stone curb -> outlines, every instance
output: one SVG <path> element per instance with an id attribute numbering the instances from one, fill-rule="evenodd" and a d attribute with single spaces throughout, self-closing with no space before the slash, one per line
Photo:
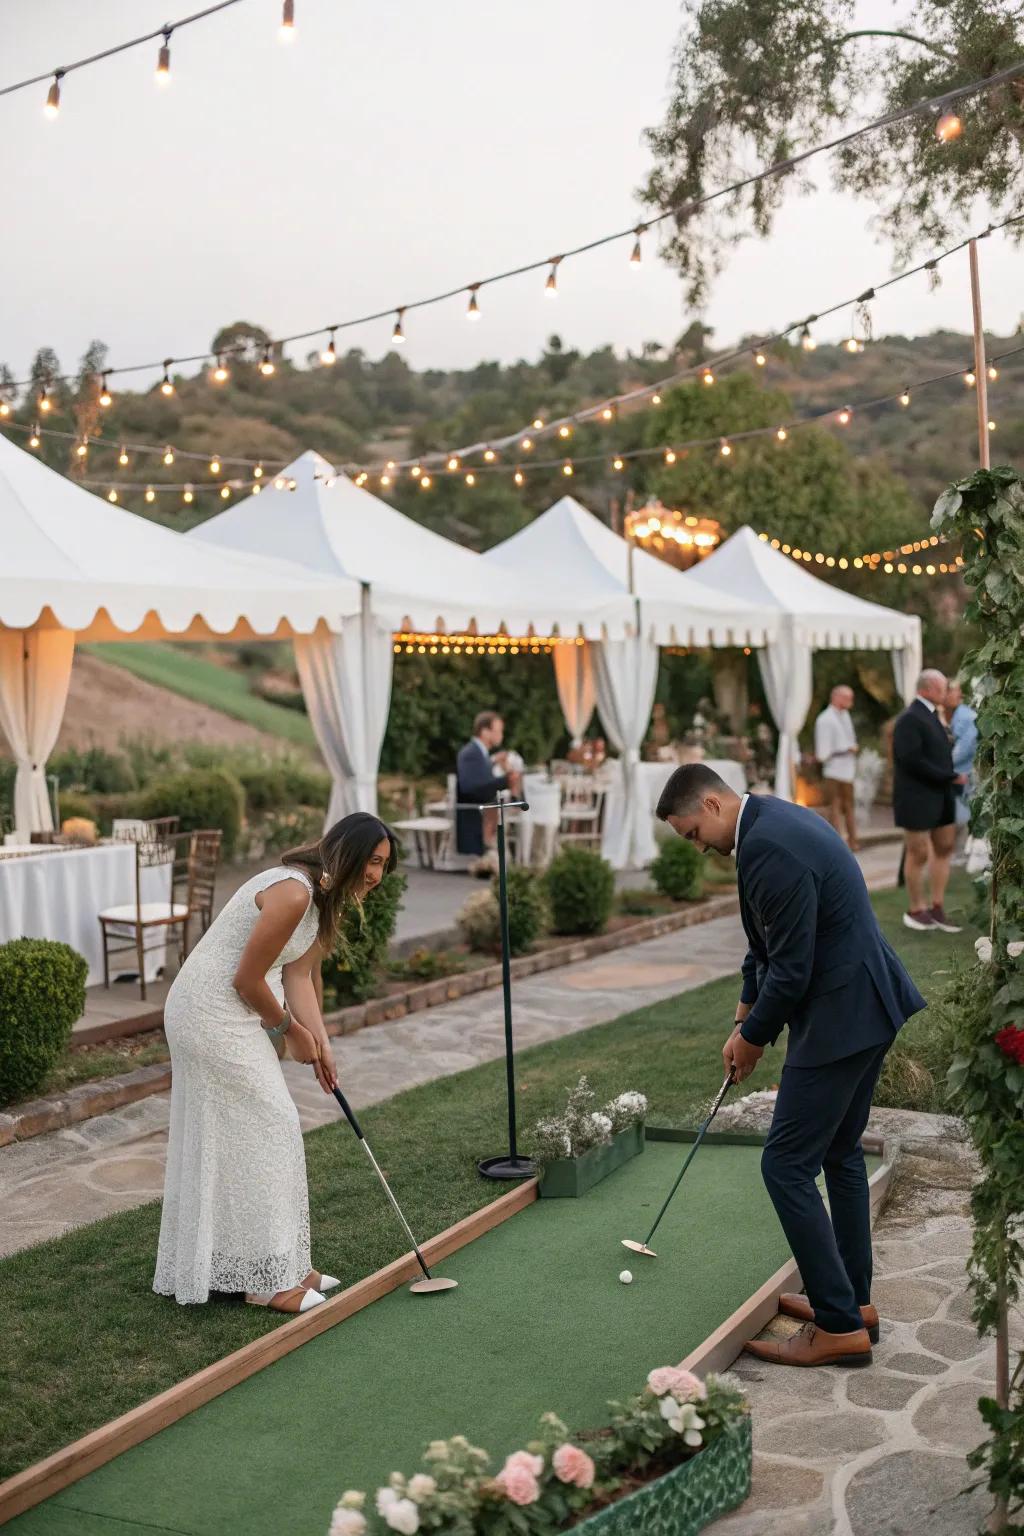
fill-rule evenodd
<path id="1" fill-rule="evenodd" d="M 165 1063 L 77 1086 L 64 1093 L 31 1101 L 0 1115 L 0 1147 L 69 1126 L 166 1090 L 171 1086 L 171 1064 Z M 574 940 L 537 954 L 520 957 L 510 962 L 513 981 L 588 959 L 738 912 L 738 899 L 733 893 L 709 898 L 687 910 L 661 914 L 641 920 L 615 933 Z M 493 964 L 479 970 L 419 985 L 384 999 L 374 999 L 324 1016 L 329 1036 L 344 1035 L 502 985 L 501 964 Z"/>

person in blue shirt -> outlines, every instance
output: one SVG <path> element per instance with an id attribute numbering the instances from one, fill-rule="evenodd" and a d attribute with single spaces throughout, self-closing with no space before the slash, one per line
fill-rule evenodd
<path id="1" fill-rule="evenodd" d="M 951 737 L 953 765 L 957 775 L 964 775 L 964 780 L 955 786 L 955 818 L 957 826 L 966 826 L 970 818 L 970 803 L 973 787 L 973 769 L 978 740 L 975 710 L 963 701 L 961 683 L 952 680 L 948 683 L 944 709 Z"/>

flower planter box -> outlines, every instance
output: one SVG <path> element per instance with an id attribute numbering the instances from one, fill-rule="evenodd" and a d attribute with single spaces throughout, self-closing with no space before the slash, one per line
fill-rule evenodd
<path id="1" fill-rule="evenodd" d="M 557 1159 L 546 1166 L 540 1182 L 539 1191 L 541 1197 L 579 1197 L 624 1163 L 645 1150 L 644 1124 L 640 1122 L 615 1135 L 610 1142 L 593 1147 L 576 1158 Z"/>
<path id="2" fill-rule="evenodd" d="M 750 1493 L 752 1455 L 750 1418 L 746 1415 L 688 1461 L 579 1523 L 573 1530 L 592 1536 L 695 1536 L 714 1519 L 741 1504 Z"/>

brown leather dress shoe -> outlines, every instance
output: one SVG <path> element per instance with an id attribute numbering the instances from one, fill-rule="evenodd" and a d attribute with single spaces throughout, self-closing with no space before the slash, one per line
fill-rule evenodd
<path id="1" fill-rule="evenodd" d="M 808 1323 L 789 1338 L 750 1341 L 745 1345 L 746 1352 L 769 1363 L 803 1367 L 834 1365 L 849 1367 L 869 1366 L 872 1362 L 871 1343 L 866 1328 L 839 1334 L 825 1332 L 812 1323 Z"/>
<path id="2" fill-rule="evenodd" d="M 814 1314 L 808 1299 L 805 1294 L 783 1293 L 779 1298 L 778 1306 L 780 1313 L 798 1319 L 803 1322 L 814 1322 Z M 869 1304 L 860 1308 L 863 1323 L 868 1332 L 871 1344 L 879 1343 L 879 1318 L 876 1308 Z"/>

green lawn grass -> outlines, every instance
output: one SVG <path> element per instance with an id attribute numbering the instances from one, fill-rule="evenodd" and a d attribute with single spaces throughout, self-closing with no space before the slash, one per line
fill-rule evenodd
<path id="1" fill-rule="evenodd" d="M 151 1293 L 160 1206 L 151 1204 L 87 1226 L 0 1262 L 0 1399 L 4 1404 L 4 1432 L 0 1439 L 0 1478 L 39 1459 L 277 1325 L 273 1315 L 228 1300 L 186 1309 Z M 726 978 L 582 1032 L 522 1052 L 518 1059 L 519 1119 L 524 1127 L 564 1102 L 565 1089 L 585 1070 L 601 1101 L 626 1088 L 637 1088 L 649 1095 L 653 1124 L 688 1125 L 722 1082 L 721 1045 L 731 1026 L 738 979 Z M 419 1235 L 438 1232 L 495 1197 L 495 1189 L 478 1178 L 475 1159 L 504 1148 L 504 1066 L 498 1060 L 398 1095 L 360 1114 L 364 1129 Z M 404 1242 L 353 1138 L 339 1122 L 308 1134 L 306 1148 L 315 1261 L 350 1285 L 403 1252 Z M 873 897 L 882 925 L 926 995 L 935 995 L 946 982 L 955 956 L 969 954 L 976 932 L 968 928 L 960 937 L 912 933 L 900 926 L 905 894 L 891 890 Z M 749 1086 L 769 1086 L 778 1076 L 782 1052 L 769 1051 Z M 962 909 L 969 889 L 962 876 L 950 891 L 950 910 Z M 680 951 L 699 944 L 699 928 L 680 936 Z M 928 1031 L 928 1014 L 915 1029 Z M 337 1050 L 344 1071 L 344 1041 Z"/>
<path id="2" fill-rule="evenodd" d="M 162 642 L 122 642 L 84 646 L 84 650 L 104 661 L 121 667 L 146 681 L 180 694 L 296 745 L 316 749 L 315 738 L 306 714 L 258 697 L 252 693 L 244 675 L 184 649 Z"/>

